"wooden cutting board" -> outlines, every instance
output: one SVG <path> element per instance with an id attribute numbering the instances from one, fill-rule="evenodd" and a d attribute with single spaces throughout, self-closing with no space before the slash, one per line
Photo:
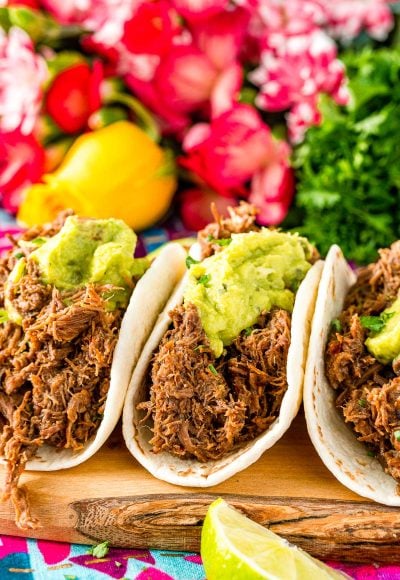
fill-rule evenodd
<path id="1" fill-rule="evenodd" d="M 115 547 L 158 548 L 165 550 L 199 551 L 201 526 L 208 506 L 215 498 L 221 496 L 254 519 L 319 558 L 358 562 L 400 562 L 400 509 L 383 506 L 362 499 L 338 483 L 324 466 L 314 450 L 306 432 L 304 417 L 300 414 L 285 437 L 270 450 L 254 465 L 220 485 L 203 490 L 175 486 L 155 479 L 136 462 L 125 448 L 118 428 L 108 443 L 91 459 L 78 467 L 58 472 L 28 472 L 21 479 L 29 488 L 34 514 L 41 520 L 41 529 L 25 532 L 14 525 L 12 508 L 8 502 L 0 504 L 0 533 L 80 543 L 96 543 L 108 540 Z"/>

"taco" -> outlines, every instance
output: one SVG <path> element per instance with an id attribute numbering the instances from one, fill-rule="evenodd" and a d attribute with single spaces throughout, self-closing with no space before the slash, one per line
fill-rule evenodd
<path id="1" fill-rule="evenodd" d="M 114 219 L 92 220 L 64 214 L 53 223 L 29 229 L 17 239 L 12 239 L 14 248 L 0 259 L 0 453 L 6 464 L 6 478 L 3 499 L 11 498 L 15 511 L 16 523 L 20 528 L 35 527 L 38 523 L 31 515 L 27 493 L 24 487 L 17 484 L 24 469 L 47 471 L 68 468 L 77 465 L 92 456 L 106 440 L 118 421 L 133 368 L 159 314 L 184 271 L 182 262 L 185 252 L 177 245 L 169 245 L 150 266 L 146 260 L 132 258 L 137 237 L 123 221 Z"/>
<path id="2" fill-rule="evenodd" d="M 304 406 L 309 434 L 318 453 L 325 464 L 341 483 L 360 495 L 387 505 L 400 506 L 400 308 L 399 298 L 400 282 L 400 242 L 396 242 L 389 248 L 381 250 L 378 261 L 354 272 L 346 262 L 340 249 L 334 245 L 328 253 L 320 284 L 312 327 L 304 390 Z"/>
<path id="3" fill-rule="evenodd" d="M 133 374 L 124 406 L 123 419 L 123 433 L 128 448 L 135 458 L 156 477 L 174 484 L 206 487 L 221 482 L 254 462 L 283 435 L 298 411 L 302 396 L 303 376 L 309 331 L 322 264 L 313 248 L 305 238 L 255 226 L 256 211 L 247 204 L 243 204 L 224 218 L 215 213 L 215 221 L 199 233 L 198 244 L 187 261 L 188 271 L 182 282 L 172 296 L 149 338 Z"/>

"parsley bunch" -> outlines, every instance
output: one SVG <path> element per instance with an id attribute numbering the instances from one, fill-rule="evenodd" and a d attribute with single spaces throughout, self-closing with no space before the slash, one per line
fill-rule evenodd
<path id="1" fill-rule="evenodd" d="M 374 261 L 377 257 L 376 251 L 381 247 L 386 247 L 400 236 L 400 49 L 373 49 L 367 48 L 360 52 L 349 51 L 343 55 L 350 81 L 349 86 L 351 97 L 349 105 L 340 108 L 327 97 L 321 100 L 322 124 L 309 130 L 304 141 L 294 152 L 294 164 L 298 183 L 296 200 L 284 226 L 295 228 L 317 245 L 322 254 L 326 254 L 332 243 L 339 243 L 347 257 L 361 264 Z"/>

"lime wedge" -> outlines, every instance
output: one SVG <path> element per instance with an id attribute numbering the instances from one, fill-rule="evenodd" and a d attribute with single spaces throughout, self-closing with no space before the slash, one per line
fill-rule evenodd
<path id="1" fill-rule="evenodd" d="M 349 578 L 347 576 L 330 568 L 289 543 L 274 533 L 249 519 L 231 507 L 223 500 L 219 498 L 210 505 L 203 526 L 201 541 L 201 554 L 206 574 L 207 580 L 256 580 L 260 579 L 277 580 L 320 580 Z"/>

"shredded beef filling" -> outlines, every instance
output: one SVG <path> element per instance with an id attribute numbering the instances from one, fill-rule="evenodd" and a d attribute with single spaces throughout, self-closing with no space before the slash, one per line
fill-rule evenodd
<path id="1" fill-rule="evenodd" d="M 397 438 L 400 428 L 400 371 L 398 360 L 391 365 L 384 365 L 377 361 L 368 351 L 364 343 L 369 332 L 361 325 L 360 316 L 377 316 L 396 299 L 400 288 L 400 242 L 395 242 L 391 247 L 380 251 L 380 260 L 359 270 L 356 283 L 351 289 L 346 299 L 344 309 L 339 318 L 341 331 L 332 330 L 326 347 L 325 360 L 326 375 L 331 385 L 337 392 L 336 405 L 347 423 L 351 426 L 359 440 L 367 444 L 370 453 L 376 455 L 388 473 L 400 484 L 400 442 Z"/>
<path id="2" fill-rule="evenodd" d="M 203 462 L 212 459 L 218 459 L 231 451 L 238 445 L 253 439 L 268 428 L 278 415 L 282 398 L 287 388 L 286 371 L 287 354 L 290 343 L 290 313 L 277 309 L 260 317 L 259 323 L 248 337 L 244 331 L 227 350 L 226 354 L 216 359 L 203 329 L 197 309 L 193 304 L 176 307 L 170 314 L 174 327 L 166 333 L 153 360 L 151 375 L 150 400 L 137 406 L 147 412 L 144 421 L 151 415 L 153 420 L 153 437 L 150 442 L 154 453 L 167 451 L 181 458 L 194 458 Z"/>
<path id="3" fill-rule="evenodd" d="M 256 437 L 268 428 L 278 415 L 282 399 L 287 387 L 287 356 L 290 343 L 291 314 L 278 308 L 261 315 L 251 334 L 244 331 L 226 350 L 226 354 L 216 359 L 204 330 L 196 307 L 190 303 L 176 308 L 170 313 L 172 328 L 167 332 L 153 358 L 151 372 L 148 378 L 150 395 L 149 400 L 137 406 L 146 413 L 142 424 L 151 416 L 153 436 L 150 442 L 154 453 L 166 451 L 181 458 L 195 458 L 202 462 L 219 459 L 240 445 Z M 222 250 L 232 234 L 260 230 L 255 223 L 257 210 L 252 205 L 242 202 L 239 207 L 229 208 L 229 217 L 221 217 L 213 206 L 214 221 L 198 234 L 202 259 Z"/>
<path id="4" fill-rule="evenodd" d="M 17 484 L 27 463 L 44 443 L 59 449 L 80 450 L 95 433 L 102 419 L 109 385 L 110 369 L 122 315 L 121 310 L 107 312 L 102 294 L 111 288 L 91 285 L 73 291 L 63 292 L 42 283 L 38 269 L 33 261 L 28 261 L 26 274 L 18 284 L 7 289 L 9 299 L 23 318 L 22 326 L 9 321 L 0 326 L 0 453 L 7 461 L 7 471 L 3 499 L 11 498 L 15 509 L 17 525 L 24 528 L 37 526 L 37 521 L 31 516 L 29 501 L 24 487 Z M 4 308 L 5 281 L 17 259 L 18 252 L 14 251 L 0 260 L 0 308 Z M 39 236 L 53 236 L 61 228 L 66 215 L 46 228 L 32 228 L 21 237 L 25 240 L 31 240 Z M 29 250 L 24 248 L 24 254 L 28 256 Z"/>

